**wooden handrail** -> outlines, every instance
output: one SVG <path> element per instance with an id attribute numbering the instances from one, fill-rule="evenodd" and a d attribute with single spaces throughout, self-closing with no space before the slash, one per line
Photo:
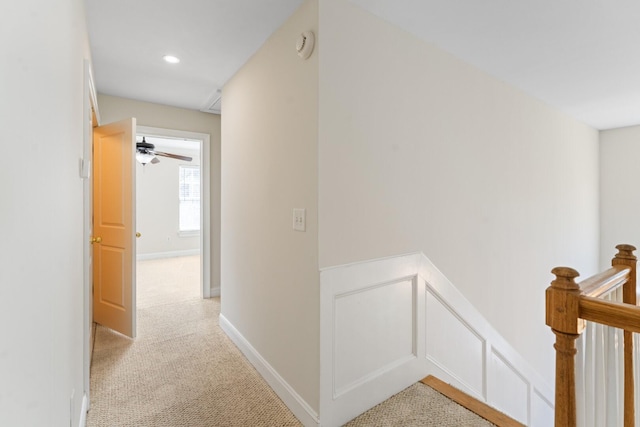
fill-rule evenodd
<path id="1" fill-rule="evenodd" d="M 611 291 L 616 289 L 623 285 L 628 280 L 631 269 L 629 267 L 621 266 L 616 266 L 597 274 L 579 283 L 579 286 L 581 290 L 581 295 L 591 297 L 597 298 L 606 294 Z"/>
<path id="2" fill-rule="evenodd" d="M 633 252 L 636 248 L 630 245 L 617 245 L 618 252 L 612 261 L 612 268 L 591 277 L 578 284 L 574 279 L 580 275 L 576 270 L 566 267 L 556 267 L 551 272 L 557 276 L 546 291 L 546 324 L 551 327 L 556 337 L 556 380 L 555 427 L 576 427 L 575 366 L 575 341 L 583 331 L 587 320 L 619 328 L 624 330 L 624 427 L 631 427 L 635 425 L 633 370 L 633 332 L 640 333 L 640 307 L 636 307 L 636 269 L 637 259 Z M 610 302 L 597 298 L 621 287 L 623 291 L 623 303 Z"/>
<path id="3" fill-rule="evenodd" d="M 628 304 L 606 301 L 591 297 L 581 296 L 579 302 L 579 310 L 581 318 L 586 320 L 636 333 L 640 333 L 640 307 Z"/>

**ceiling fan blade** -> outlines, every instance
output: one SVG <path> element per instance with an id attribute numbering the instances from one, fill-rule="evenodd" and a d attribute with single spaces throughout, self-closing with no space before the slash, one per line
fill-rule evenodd
<path id="1" fill-rule="evenodd" d="M 192 161 L 192 157 L 185 156 L 174 154 L 156 151 L 151 152 L 156 155 L 172 158 L 185 161 Z"/>

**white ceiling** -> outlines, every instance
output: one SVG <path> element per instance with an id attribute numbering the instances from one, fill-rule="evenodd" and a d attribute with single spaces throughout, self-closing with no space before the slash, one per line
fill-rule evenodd
<path id="1" fill-rule="evenodd" d="M 98 92 L 128 98 L 198 110 L 208 107 L 207 102 L 265 41 L 301 4 L 301 0 L 85 0 L 95 81 Z M 181 58 L 180 64 L 167 64 L 162 58 L 167 53 Z"/>
<path id="2" fill-rule="evenodd" d="M 446 0 L 349 0 L 365 9 L 569 114 L 599 129 L 640 124 L 640 57 L 637 53 L 640 46 L 640 2 L 633 0 Z M 89 30 L 96 82 L 98 92 L 193 109 L 204 108 L 210 96 L 226 82 L 302 1 L 290 0 L 86 0 Z M 165 64 L 161 57 L 168 52 L 183 59 L 179 65 Z"/>
<path id="3" fill-rule="evenodd" d="M 355 3 L 450 53 L 599 129 L 625 126 L 640 123 L 640 3 L 636 0 L 432 0 L 351 0 Z"/>

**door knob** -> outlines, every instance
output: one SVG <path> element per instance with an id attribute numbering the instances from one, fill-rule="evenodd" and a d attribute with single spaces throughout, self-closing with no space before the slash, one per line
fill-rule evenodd
<path id="1" fill-rule="evenodd" d="M 92 244 L 95 243 L 100 243 L 102 242 L 102 238 L 100 237 L 94 237 L 90 239 L 90 243 Z"/>
<path id="2" fill-rule="evenodd" d="M 141 237 L 141 233 L 140 232 L 136 232 L 136 238 L 140 238 Z"/>

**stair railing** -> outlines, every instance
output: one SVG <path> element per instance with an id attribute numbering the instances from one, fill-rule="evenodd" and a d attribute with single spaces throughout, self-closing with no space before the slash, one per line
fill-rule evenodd
<path id="1" fill-rule="evenodd" d="M 624 391 L 623 418 L 625 427 L 635 427 L 634 366 L 634 356 L 633 333 L 640 333 L 640 308 L 636 304 L 636 269 L 637 259 L 633 252 L 636 248 L 630 245 L 617 245 L 618 252 L 612 260 L 612 267 L 579 283 L 574 282 L 579 273 L 575 270 L 567 267 L 556 267 L 551 271 L 556 277 L 546 291 L 546 324 L 551 327 L 556 337 L 556 373 L 555 396 L 555 427 L 575 427 L 577 422 L 576 397 L 576 371 L 575 356 L 577 352 L 576 341 L 585 329 L 587 321 L 616 328 L 623 329 L 623 364 Z M 613 301 L 610 295 L 622 292 L 622 302 Z M 584 381 L 580 378 L 582 386 Z"/>

